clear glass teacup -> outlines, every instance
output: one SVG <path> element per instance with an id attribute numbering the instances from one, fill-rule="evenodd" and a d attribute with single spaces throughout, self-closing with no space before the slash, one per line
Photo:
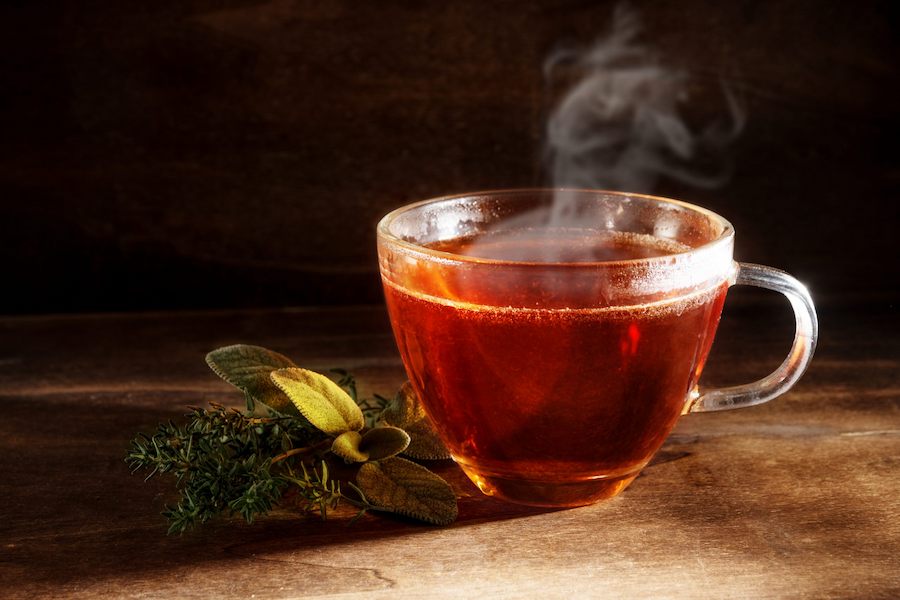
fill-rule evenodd
<path id="1" fill-rule="evenodd" d="M 806 288 L 791 276 L 777 269 L 732 261 L 734 231 L 729 222 L 709 210 L 674 200 L 620 192 L 534 189 L 474 193 L 427 200 L 392 211 L 377 225 L 379 260 L 392 327 L 411 383 L 455 461 L 484 493 L 520 503 L 543 506 L 579 506 L 616 495 L 632 481 L 656 453 L 682 414 L 749 406 L 765 402 L 787 391 L 801 377 L 813 354 L 817 333 L 816 312 Z M 728 388 L 699 390 L 698 383 L 715 334 L 728 288 L 738 283 L 776 290 L 788 296 L 796 316 L 796 335 L 789 356 L 775 372 L 757 382 Z"/>

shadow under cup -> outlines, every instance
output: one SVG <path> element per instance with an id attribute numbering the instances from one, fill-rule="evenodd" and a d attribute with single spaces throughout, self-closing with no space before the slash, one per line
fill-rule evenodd
<path id="1" fill-rule="evenodd" d="M 521 190 L 446 197 L 407 206 L 385 216 L 378 228 L 379 260 L 391 322 L 407 373 L 431 420 L 456 461 L 484 493 L 520 503 L 544 506 L 578 506 L 613 496 L 626 487 L 654 455 L 692 399 L 717 326 L 728 287 L 734 281 L 733 228 L 715 213 L 680 202 L 633 194 L 564 190 Z"/>

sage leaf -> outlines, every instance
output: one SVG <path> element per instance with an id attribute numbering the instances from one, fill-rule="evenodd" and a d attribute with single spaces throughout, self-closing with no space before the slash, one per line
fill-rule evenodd
<path id="1" fill-rule="evenodd" d="M 413 458 L 423 460 L 431 460 L 450 459 L 450 454 L 435 431 L 423 407 L 408 380 L 400 389 L 392 401 L 380 415 L 380 423 L 400 428 L 409 434 L 410 442 L 403 454 Z"/>
<path id="2" fill-rule="evenodd" d="M 270 376 L 275 385 L 284 392 L 300 412 L 314 426 L 328 435 L 337 436 L 347 431 L 358 431 L 364 427 L 364 417 L 359 407 L 345 391 L 325 375 L 297 367 L 271 371 Z"/>
<path id="3" fill-rule="evenodd" d="M 378 462 L 368 462 L 362 465 L 357 475 L 357 484 L 363 491 L 369 502 L 375 505 L 378 509 L 403 515 L 437 525 L 445 525 L 454 521 L 459 515 L 455 493 L 448 483 L 424 467 L 403 458 L 394 457 Z"/>
<path id="4" fill-rule="evenodd" d="M 360 444 L 363 437 L 358 431 L 346 431 L 335 438 L 331 448 L 332 452 L 350 462 L 366 462 L 369 458 L 369 454 L 360 450 Z"/>
<path id="5" fill-rule="evenodd" d="M 269 376 L 272 371 L 296 366 L 291 360 L 281 354 L 258 346 L 239 344 L 216 349 L 206 355 L 206 362 L 216 375 L 245 393 L 248 411 L 253 412 L 259 402 L 276 411 L 288 414 L 298 414 L 298 412 L 285 394 L 273 382 Z"/>
<path id="6" fill-rule="evenodd" d="M 368 460 L 381 460 L 399 454 L 409 445 L 410 437 L 403 430 L 393 427 L 378 427 L 368 430 L 363 436 L 355 431 L 347 431 L 335 438 L 332 445 L 332 452 L 348 461 L 355 462 L 364 462 Z"/>
<path id="7" fill-rule="evenodd" d="M 402 452 L 408 447 L 411 438 L 405 431 L 399 428 L 388 426 L 382 426 L 368 430 L 363 436 L 359 447 L 361 451 L 367 454 L 369 460 L 382 460 L 396 455 Z"/>

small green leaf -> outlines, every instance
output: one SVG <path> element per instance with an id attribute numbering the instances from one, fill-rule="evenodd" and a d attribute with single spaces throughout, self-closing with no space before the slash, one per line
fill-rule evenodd
<path id="1" fill-rule="evenodd" d="M 435 431 L 410 383 L 405 382 L 389 406 L 381 413 L 380 421 L 386 424 L 400 428 L 409 434 L 410 442 L 404 454 L 413 458 L 425 460 L 447 459 L 451 456 Z"/>
<path id="2" fill-rule="evenodd" d="M 410 436 L 403 430 L 395 427 L 387 426 L 381 426 L 369 430 L 363 435 L 362 440 L 359 446 L 360 450 L 368 455 L 368 460 L 382 460 L 403 452 L 408 446 L 410 442 Z"/>
<path id="3" fill-rule="evenodd" d="M 360 451 L 360 444 L 363 437 L 358 431 L 346 431 L 335 438 L 332 445 L 332 452 L 350 462 L 366 462 L 369 458 L 369 453 Z"/>
<path id="4" fill-rule="evenodd" d="M 338 436 L 332 444 L 332 452 L 348 461 L 355 462 L 364 462 L 368 460 L 381 460 L 399 454 L 408 446 L 410 438 L 403 430 L 393 427 L 378 427 L 367 431 L 363 436 L 355 431 L 348 431 Z"/>
<path id="5" fill-rule="evenodd" d="M 270 380 L 270 373 L 274 370 L 296 366 L 290 359 L 276 352 L 258 346 L 239 344 L 219 348 L 207 354 L 206 361 L 210 368 L 222 379 L 243 391 L 247 398 L 248 410 L 253 411 L 255 403 L 259 402 L 279 412 L 290 414 L 298 414 L 288 397 Z"/>
<path id="6" fill-rule="evenodd" d="M 270 376 L 275 385 L 284 392 L 300 412 L 314 426 L 328 435 L 337 436 L 347 431 L 358 431 L 364 427 L 364 420 L 361 410 L 347 393 L 331 380 L 325 376 L 315 372 L 296 367 L 272 371 Z"/>
<path id="7" fill-rule="evenodd" d="M 401 458 L 395 457 L 379 462 L 366 462 L 360 469 L 357 475 L 357 484 L 364 492 L 369 502 L 375 505 L 377 509 L 400 514 L 438 525 L 445 525 L 454 521 L 459 515 L 455 493 L 446 481 L 420 465 Z"/>

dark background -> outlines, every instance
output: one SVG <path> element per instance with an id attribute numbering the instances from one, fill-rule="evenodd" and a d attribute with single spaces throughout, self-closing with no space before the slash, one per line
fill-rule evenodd
<path id="1" fill-rule="evenodd" d="M 0 7 L 0 231 L 3 253 L 0 313 L 24 313 L 369 303 L 382 301 L 372 231 L 380 215 L 408 201 L 455 192 L 545 184 L 539 143 L 550 104 L 540 69 L 544 57 L 560 43 L 588 43 L 609 28 L 612 2 L 376 2 L 273 0 L 267 2 L 162 0 L 155 2 L 12 2 Z M 702 204 L 728 217 L 737 226 L 737 258 L 785 268 L 809 284 L 819 298 L 862 293 L 890 299 L 898 291 L 898 114 L 897 23 L 885 2 L 659 0 L 631 4 L 645 26 L 643 40 L 695 74 L 696 99 L 690 109 L 702 118 L 722 109 L 708 92 L 725 79 L 741 99 L 748 116 L 746 128 L 730 150 L 735 168 L 731 180 L 717 190 L 701 190 L 664 180 L 655 192 Z"/>

